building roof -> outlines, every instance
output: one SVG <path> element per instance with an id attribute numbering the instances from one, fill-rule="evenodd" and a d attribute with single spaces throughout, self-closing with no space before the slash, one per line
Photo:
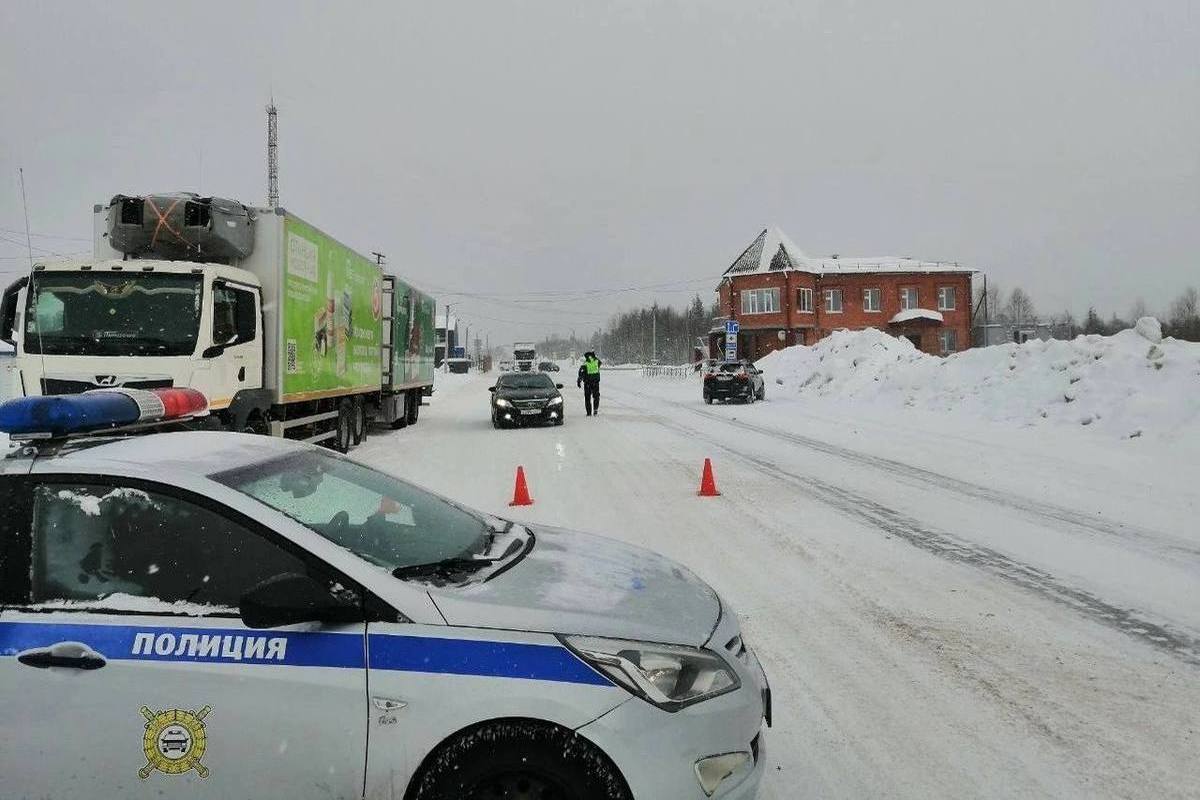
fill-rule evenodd
<path id="1" fill-rule="evenodd" d="M 435 329 L 446 329 L 446 314 L 437 314 L 435 317 Z M 455 315 L 451 314 L 449 318 L 450 322 L 450 328 L 457 331 L 458 325 L 458 321 Z"/>
<path id="2" fill-rule="evenodd" d="M 764 229 L 725 271 L 724 276 L 796 270 L 818 274 L 848 274 L 877 272 L 916 273 L 950 272 L 968 273 L 977 271 L 954 262 L 927 261 L 905 257 L 888 256 L 874 257 L 808 256 L 795 245 L 778 227 L 772 226 Z"/>

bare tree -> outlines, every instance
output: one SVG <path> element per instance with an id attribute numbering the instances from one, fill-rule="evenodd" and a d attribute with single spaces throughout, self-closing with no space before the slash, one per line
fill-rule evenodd
<path id="1" fill-rule="evenodd" d="M 1200 341 L 1200 292 L 1194 287 L 1188 287 L 1183 293 L 1172 302 L 1168 315 L 1168 329 L 1171 336 L 1192 341 Z"/>
<path id="2" fill-rule="evenodd" d="M 1018 286 L 1011 293 L 1005 306 L 1004 313 L 1012 323 L 1020 324 L 1036 321 L 1036 311 L 1032 299 L 1027 292 Z"/>

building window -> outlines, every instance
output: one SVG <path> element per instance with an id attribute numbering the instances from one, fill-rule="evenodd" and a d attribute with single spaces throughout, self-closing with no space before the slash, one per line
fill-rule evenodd
<path id="1" fill-rule="evenodd" d="M 939 342 L 942 355 L 947 355 L 957 351 L 957 332 L 953 329 L 942 329 L 939 333 Z"/>
<path id="2" fill-rule="evenodd" d="M 825 302 L 825 311 L 828 313 L 840 313 L 843 311 L 842 294 L 842 289 L 826 289 L 824 294 Z"/>
<path id="3" fill-rule="evenodd" d="M 899 297 L 901 310 L 906 310 L 917 309 L 919 306 L 919 300 L 918 289 L 915 287 L 901 287 Z"/>
<path id="4" fill-rule="evenodd" d="M 938 287 L 938 311 L 953 311 L 956 307 L 956 296 L 954 287 Z"/>
<path id="5" fill-rule="evenodd" d="M 863 290 L 863 310 L 869 312 L 879 312 L 881 309 L 881 289 L 877 288 L 868 288 Z"/>
<path id="6" fill-rule="evenodd" d="M 780 310 L 780 288 L 765 288 L 761 289 L 742 290 L 741 295 L 741 314 L 756 314 L 775 313 Z"/>
<path id="7" fill-rule="evenodd" d="M 796 307 L 798 312 L 809 313 L 813 312 L 813 289 L 809 288 L 799 288 L 797 291 Z"/>

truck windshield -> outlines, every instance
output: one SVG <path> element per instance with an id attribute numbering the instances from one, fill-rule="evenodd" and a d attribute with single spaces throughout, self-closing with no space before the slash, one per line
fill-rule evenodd
<path id="1" fill-rule="evenodd" d="M 195 350 L 198 337 L 201 306 L 201 275 L 136 273 L 53 272 L 34 273 L 30 286 L 25 320 L 24 345 L 26 352 L 50 355 L 151 355 L 166 356 L 191 355 Z"/>
<path id="2" fill-rule="evenodd" d="M 344 458 L 313 449 L 214 475 L 213 479 L 282 512 L 313 531 L 370 562 L 390 570 L 485 554 L 494 533 L 485 520 L 417 487 Z"/>

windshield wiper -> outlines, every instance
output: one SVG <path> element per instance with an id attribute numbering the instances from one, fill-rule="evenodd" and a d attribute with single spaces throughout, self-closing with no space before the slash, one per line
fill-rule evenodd
<path id="1" fill-rule="evenodd" d="M 434 562 L 396 567 L 392 572 L 393 576 L 399 579 L 428 576 L 447 576 L 472 571 L 495 563 L 500 559 L 488 558 L 453 557 Z"/>

